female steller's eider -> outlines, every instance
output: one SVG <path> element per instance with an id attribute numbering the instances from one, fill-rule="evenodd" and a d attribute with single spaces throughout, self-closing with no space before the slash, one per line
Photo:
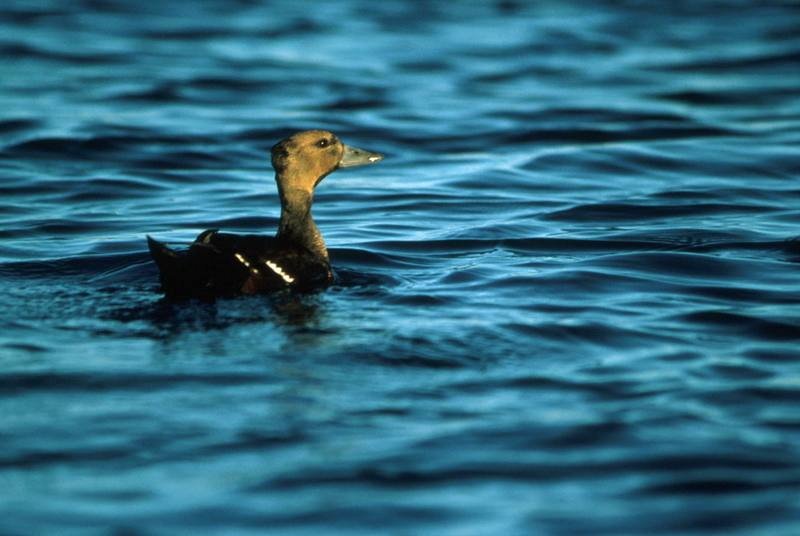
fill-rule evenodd
<path id="1" fill-rule="evenodd" d="M 263 293 L 286 289 L 307 290 L 328 285 L 333 278 L 325 243 L 311 216 L 314 189 L 326 175 L 340 168 L 372 164 L 383 159 L 383 155 L 344 145 L 333 133 L 318 130 L 297 133 L 273 146 L 271 153 L 281 205 L 280 223 L 275 237 L 220 233 L 215 229 L 202 232 L 186 251 L 176 251 L 148 236 L 149 250 L 160 271 L 162 289 L 168 298 L 213 297 L 230 295 Z"/>

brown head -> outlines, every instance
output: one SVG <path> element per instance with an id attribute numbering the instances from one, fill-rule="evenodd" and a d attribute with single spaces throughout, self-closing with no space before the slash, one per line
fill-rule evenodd
<path id="1" fill-rule="evenodd" d="M 282 193 L 288 190 L 300 190 L 311 194 L 314 188 L 325 176 L 339 168 L 364 165 L 378 162 L 383 159 L 382 155 L 345 145 L 331 132 L 320 130 L 310 130 L 297 133 L 276 144 L 272 149 L 272 163 L 276 173 L 279 189 Z"/>

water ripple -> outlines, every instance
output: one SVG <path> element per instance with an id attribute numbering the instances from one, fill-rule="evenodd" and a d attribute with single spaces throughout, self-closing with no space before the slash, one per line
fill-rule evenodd
<path id="1" fill-rule="evenodd" d="M 283 533 L 466 533 L 795 535 L 799 508 L 789 497 L 800 481 L 797 342 L 800 336 L 799 130 L 797 8 L 789 3 L 681 2 L 661 10 L 633 2 L 337 2 L 319 3 L 231 1 L 136 3 L 113 0 L 9 0 L 0 11 L 0 224 L 0 393 L 0 475 L 4 488 L 0 533 L 263 533 L 265 526 Z M 387 154 L 380 166 L 336 171 L 316 190 L 314 215 L 329 246 L 336 282 L 324 292 L 171 303 L 158 294 L 158 274 L 145 249 L 144 234 L 185 245 L 206 227 L 245 233 L 273 233 L 280 206 L 269 161 L 269 148 L 292 131 L 329 128 L 348 143 Z"/>

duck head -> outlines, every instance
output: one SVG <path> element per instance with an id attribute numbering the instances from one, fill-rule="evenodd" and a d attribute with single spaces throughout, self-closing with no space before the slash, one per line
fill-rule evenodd
<path id="1" fill-rule="evenodd" d="M 272 147 L 272 163 L 276 173 L 276 179 L 281 193 L 291 190 L 302 191 L 311 194 L 315 186 L 327 175 L 339 168 L 352 167 L 376 163 L 383 159 L 383 155 L 343 144 L 332 132 L 320 130 L 310 130 L 297 133 L 283 140 Z"/>

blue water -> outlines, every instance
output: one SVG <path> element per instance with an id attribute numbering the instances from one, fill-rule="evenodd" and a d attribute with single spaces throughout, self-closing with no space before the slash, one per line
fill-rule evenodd
<path id="1" fill-rule="evenodd" d="M 0 529 L 3 535 L 493 534 L 659 534 L 800 535 L 800 41 L 800 6 L 795 2 L 559 2 L 244 1 L 160 2 L 4 0 L 0 13 Z M 293 130 L 328 128 L 348 143 L 387 154 L 381 165 L 335 172 L 318 188 L 314 215 L 329 245 L 338 280 L 332 288 L 311 296 L 246 297 L 209 303 L 170 304 L 162 299 L 143 236 L 185 242 L 206 228 L 272 234 L 279 208 L 267 150 Z"/>

